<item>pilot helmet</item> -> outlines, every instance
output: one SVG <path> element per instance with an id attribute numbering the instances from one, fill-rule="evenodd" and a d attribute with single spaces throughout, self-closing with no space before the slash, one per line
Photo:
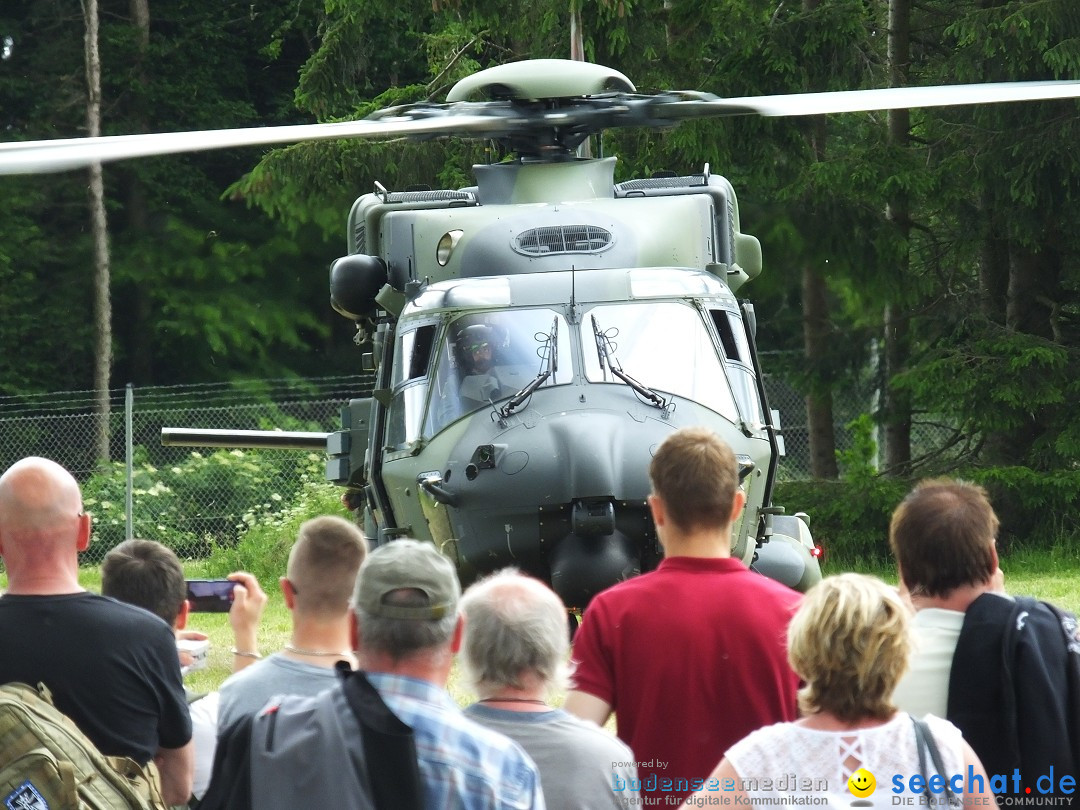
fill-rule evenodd
<path id="1" fill-rule="evenodd" d="M 483 324 L 474 324 L 462 330 L 459 337 L 459 344 L 465 353 L 470 355 L 477 351 L 485 346 L 490 346 L 494 350 L 495 338 L 494 330 L 490 326 Z"/>

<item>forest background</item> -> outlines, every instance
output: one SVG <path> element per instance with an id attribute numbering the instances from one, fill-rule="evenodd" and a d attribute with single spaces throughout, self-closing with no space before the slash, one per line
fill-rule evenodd
<path id="1" fill-rule="evenodd" d="M 883 520 L 915 476 L 959 473 L 990 486 L 1010 543 L 1050 545 L 1074 560 L 1080 553 L 1080 423 L 1072 414 L 1080 388 L 1080 119 L 1078 102 L 1040 102 L 795 119 L 737 118 L 690 123 L 668 131 L 626 131 L 605 135 L 604 152 L 619 155 L 617 180 L 668 170 L 687 175 L 707 164 L 730 179 L 739 194 L 743 229 L 762 239 L 766 272 L 745 289 L 757 308 L 759 346 L 775 353 L 768 370 L 785 376 L 805 394 L 814 482 L 787 485 L 781 496 L 814 514 L 815 530 L 855 526 L 879 548 Z M 527 57 L 569 56 L 576 40 L 587 59 L 620 69 L 643 91 L 690 88 L 731 96 L 945 83 L 1080 78 L 1080 5 L 1072 0 L 577 0 L 568 3 L 429 0 L 169 0 L 6 0 L 0 10 L 0 135 L 3 141 L 156 131 L 272 125 L 353 119 L 386 105 L 440 97 L 455 81 L 480 68 Z M 344 141 L 263 151 L 242 149 L 109 164 L 100 177 L 103 218 L 92 218 L 95 178 L 85 172 L 0 179 L 0 396 L 100 387 L 102 378 L 151 385 L 340 373 L 358 364 L 350 325 L 327 307 L 326 267 L 346 250 L 345 216 L 353 199 L 379 181 L 392 190 L 420 183 L 449 188 L 471 185 L 470 164 L 498 158 L 483 144 L 456 142 L 377 144 Z M 832 398 L 839 385 L 870 376 L 878 403 L 854 428 L 854 447 L 838 454 Z M 953 438 L 928 453 L 912 452 L 911 427 L 922 418 L 948 426 Z M 88 89 L 85 38 L 91 15 L 99 26 L 100 95 Z"/>

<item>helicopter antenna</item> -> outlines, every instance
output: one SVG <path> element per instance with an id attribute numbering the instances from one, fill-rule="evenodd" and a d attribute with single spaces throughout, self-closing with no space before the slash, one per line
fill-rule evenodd
<path id="1" fill-rule="evenodd" d="M 579 323 L 580 319 L 576 303 L 576 269 L 574 265 L 571 266 L 571 289 L 569 305 L 568 320 L 570 324 L 575 324 Z"/>

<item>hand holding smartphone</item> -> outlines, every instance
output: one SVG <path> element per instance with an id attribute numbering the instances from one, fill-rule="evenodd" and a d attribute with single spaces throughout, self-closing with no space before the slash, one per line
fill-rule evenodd
<path id="1" fill-rule="evenodd" d="M 186 580 L 187 590 L 187 598 L 192 612 L 229 612 L 233 602 L 233 591 L 236 585 L 234 581 L 223 579 L 218 580 L 198 579 Z"/>

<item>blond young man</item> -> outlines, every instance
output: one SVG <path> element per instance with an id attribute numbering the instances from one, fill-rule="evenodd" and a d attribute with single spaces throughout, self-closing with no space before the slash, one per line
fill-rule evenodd
<path id="1" fill-rule="evenodd" d="M 721 439 L 707 429 L 689 428 L 674 433 L 658 447 L 650 467 L 652 493 L 648 499 L 665 558 L 656 570 L 616 585 L 596 596 L 588 606 L 573 645 L 575 689 L 566 697 L 566 710 L 601 725 L 615 711 L 618 736 L 634 750 L 643 798 L 686 797 L 695 781 L 706 777 L 728 746 L 760 726 L 796 718 L 797 678 L 786 659 L 785 634 L 788 622 L 799 602 L 799 594 L 750 570 L 731 556 L 732 528 L 745 503 L 733 452 Z"/>
<path id="2" fill-rule="evenodd" d="M 219 728 L 225 728 L 243 715 L 256 712 L 275 694 L 313 695 L 334 685 L 336 681 L 334 666 L 339 661 L 354 663 L 349 632 L 350 601 L 357 572 L 367 553 L 366 539 L 356 524 L 336 516 L 321 516 L 303 523 L 289 555 L 286 575 L 280 578 L 279 584 L 292 620 L 292 631 L 289 643 L 281 650 L 229 677 L 220 688 Z M 256 650 L 240 650 L 236 653 L 259 656 Z"/>

